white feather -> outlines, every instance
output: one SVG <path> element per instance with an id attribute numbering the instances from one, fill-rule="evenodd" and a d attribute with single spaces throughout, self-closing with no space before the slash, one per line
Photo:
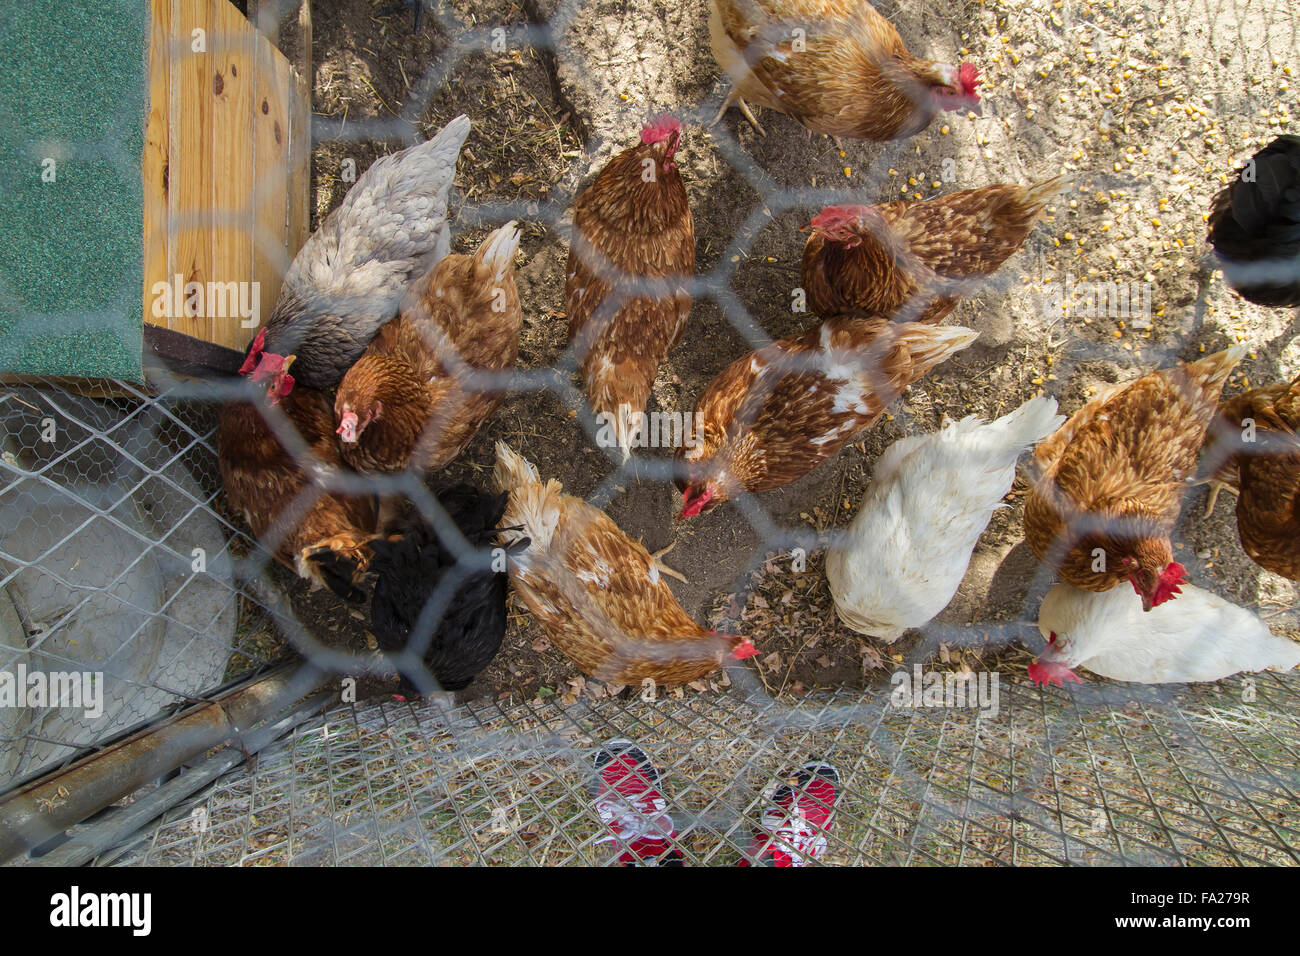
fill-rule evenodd
<path id="1" fill-rule="evenodd" d="M 1267 669 L 1290 670 L 1300 664 L 1300 645 L 1273 634 L 1258 616 L 1204 589 L 1184 584 L 1179 595 L 1145 613 L 1137 595 L 1124 584 L 1102 593 L 1087 592 L 1061 581 L 1048 592 L 1040 609 L 1038 625 L 1045 638 L 1054 632 L 1058 637 L 1042 654 L 1039 661 L 1059 663 L 1071 668 L 1081 666 L 1105 678 L 1144 683 L 1173 683 L 1213 681 L 1241 672 Z"/>
<path id="2" fill-rule="evenodd" d="M 989 424 L 970 416 L 936 433 L 903 438 L 891 445 L 876 463 L 872 482 L 851 525 L 827 551 L 826 571 L 840 618 L 853 630 L 893 642 L 907 629 L 925 624 L 948 605 L 965 575 L 974 546 L 993 513 L 1013 482 L 1018 454 L 1057 429 L 1065 419 L 1056 414 L 1056 399 L 1044 397 L 1030 400 L 1011 413 Z"/>

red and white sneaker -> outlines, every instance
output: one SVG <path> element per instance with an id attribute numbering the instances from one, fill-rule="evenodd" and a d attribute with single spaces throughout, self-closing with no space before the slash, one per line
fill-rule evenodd
<path id="1" fill-rule="evenodd" d="M 826 834 L 832 825 L 835 805 L 840 787 L 840 777 L 836 768 L 826 762 L 809 762 L 796 772 L 788 774 L 792 779 L 778 787 L 773 796 L 772 805 L 764 812 L 749 851 L 749 859 L 742 861 L 741 865 L 788 867 L 807 866 L 823 855 L 827 846 Z"/>
<path id="2" fill-rule="evenodd" d="M 594 757 L 596 778 L 593 788 L 594 804 L 602 820 L 612 832 L 598 842 L 616 841 L 625 849 L 618 859 L 622 864 L 681 865 L 682 854 L 671 844 L 676 835 L 675 825 L 667 809 L 667 803 L 659 789 L 659 773 L 643 750 L 627 740 L 620 739 L 608 742 Z"/>

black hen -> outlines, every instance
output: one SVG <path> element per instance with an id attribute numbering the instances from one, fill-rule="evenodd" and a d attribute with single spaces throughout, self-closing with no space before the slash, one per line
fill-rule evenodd
<path id="1" fill-rule="evenodd" d="M 372 599 L 371 622 L 378 646 L 386 652 L 399 652 L 420 634 L 416 627 L 426 604 L 442 580 L 457 565 L 457 552 L 445 546 L 433 529 L 414 516 L 404 527 L 389 530 L 401 536 L 395 540 L 376 539 L 371 545 L 375 555 L 369 569 L 378 574 Z M 468 572 L 438 620 L 430 613 L 433 632 L 422 658 L 443 690 L 462 690 L 490 663 L 500 647 L 506 627 L 507 576 L 503 563 L 501 572 L 482 567 Z M 482 552 L 494 547 L 498 523 L 506 506 L 508 495 L 489 495 L 462 483 L 437 493 L 437 499 L 471 545 Z M 401 677 L 403 695 L 419 697 L 419 690 L 405 672 Z M 467 562 L 475 556 L 466 553 Z"/>
<path id="2" fill-rule="evenodd" d="M 1214 247 L 1228 284 L 1247 300 L 1269 307 L 1300 307 L 1300 136 L 1287 135 L 1279 137 L 1254 156 L 1233 182 L 1217 195 L 1210 211 L 1208 240 Z"/>

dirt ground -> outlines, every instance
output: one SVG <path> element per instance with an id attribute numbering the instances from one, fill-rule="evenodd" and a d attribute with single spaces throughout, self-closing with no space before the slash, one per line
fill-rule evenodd
<path id="1" fill-rule="evenodd" d="M 733 110 L 713 131 L 702 128 L 727 90 L 708 50 L 707 3 L 657 0 L 569 3 L 459 0 L 425 16 L 416 33 L 409 10 L 385 14 L 379 0 L 331 0 L 314 6 L 315 225 L 344 195 L 340 161 L 352 157 L 358 170 L 401 144 L 367 138 L 367 123 L 407 120 L 428 135 L 462 111 L 474 122 L 456 179 L 455 251 L 470 251 L 494 224 L 515 215 L 525 219 L 518 276 L 525 313 L 520 368 L 550 367 L 565 351 L 563 210 L 608 155 L 631 144 L 647 115 L 668 108 L 688 122 L 680 159 L 696 223 L 698 271 L 730 286 L 763 337 L 789 336 L 813 320 L 790 310 L 806 223 L 833 189 L 865 203 L 1073 173 L 1074 181 L 988 291 L 963 303 L 949 321 L 981 331 L 977 343 L 913 386 L 862 439 L 802 480 L 758 499 L 779 527 L 818 536 L 850 520 L 880 452 L 901 435 L 936 429 L 943 414 L 996 417 L 1046 390 L 1070 413 L 1098 386 L 1243 341 L 1251 351 L 1224 394 L 1300 372 L 1297 315 L 1244 303 L 1204 263 L 1204 212 L 1229 175 L 1259 146 L 1290 127 L 1297 45 L 1285 11 L 1256 2 L 1190 11 L 1170 0 L 1134 5 L 1076 0 L 880 5 L 915 54 L 952 62 L 968 58 L 984 71 L 984 116 L 947 115 L 904 143 L 836 145 L 769 111 L 760 114 L 768 135 L 760 136 Z M 681 504 L 669 483 L 639 479 L 614 490 L 607 513 L 653 550 L 677 541 L 669 560 L 691 583 L 672 587 L 687 610 L 706 623 L 753 636 L 761 655 L 749 664 L 774 693 L 888 681 L 889 661 L 928 660 L 939 666 L 1022 668 L 1041 645 L 1032 619 L 1047 580 L 1021 540 L 1022 479 L 984 533 L 959 595 L 933 626 L 890 647 L 867 642 L 837 624 L 817 552 L 796 572 L 787 546 L 763 541 L 733 504 L 683 524 L 673 519 Z M 481 431 L 460 461 L 432 480 L 487 482 L 495 440 L 505 439 L 575 495 L 593 495 L 613 469 L 579 426 L 574 398 L 545 393 L 513 396 Z M 1229 500 L 1203 520 L 1204 491 L 1189 493 L 1175 544 L 1194 582 L 1261 611 L 1278 632 L 1296 636 L 1296 587 L 1254 566 L 1240 550 Z M 660 370 L 651 408 L 688 411 L 711 377 L 749 348 L 713 296 L 697 297 L 686 336 Z M 516 604 L 503 652 L 464 694 L 534 696 L 605 690 L 585 683 Z M 1053 310 L 1051 292 L 1070 280 L 1142 284 L 1151 291 L 1151 317 L 1081 315 Z M 364 621 L 294 584 L 294 603 L 310 629 L 330 644 L 369 654 Z M 511 38 L 506 51 L 465 52 L 441 18 L 456 18 L 479 39 L 553 17 L 555 50 L 539 52 Z M 391 690 L 391 682 L 370 681 L 367 691 Z"/>

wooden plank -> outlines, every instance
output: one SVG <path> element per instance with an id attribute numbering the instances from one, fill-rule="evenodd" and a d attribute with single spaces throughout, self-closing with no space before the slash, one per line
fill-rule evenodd
<path id="1" fill-rule="evenodd" d="M 252 201 L 254 170 L 253 94 L 255 81 L 255 32 L 243 15 L 226 0 L 215 0 L 212 43 L 213 58 L 211 155 L 204 159 L 211 164 L 213 231 L 211 278 L 215 283 L 237 283 L 234 303 L 227 295 L 218 308 L 210 301 L 208 341 L 242 351 L 255 333 L 254 327 L 243 328 L 239 307 L 244 301 L 251 305 L 250 286 L 252 279 Z"/>
<path id="2" fill-rule="evenodd" d="M 277 17 L 279 13 L 280 0 L 248 0 L 247 4 L 248 18 L 262 35 L 266 37 L 272 45 L 278 45 L 280 26 Z"/>
<path id="3" fill-rule="evenodd" d="M 253 201 L 256 223 L 252 270 L 254 281 L 258 282 L 263 323 L 270 314 L 281 285 L 283 274 L 297 246 L 290 248 L 287 229 L 288 219 L 289 101 L 291 93 L 287 81 L 287 63 L 265 37 L 257 36 L 254 104 L 254 170 Z"/>
<path id="4" fill-rule="evenodd" d="M 291 257 L 305 242 L 310 230 L 310 195 L 312 142 L 311 133 L 311 91 L 308 81 L 286 62 L 289 87 L 293 93 L 290 102 L 290 114 L 288 172 L 288 239 Z"/>
<path id="5" fill-rule="evenodd" d="M 212 152 L 213 68 L 213 3 L 209 0 L 172 0 L 173 76 L 169 122 L 170 135 L 169 208 L 171 219 L 169 232 L 174 252 L 174 272 L 182 275 L 182 283 L 197 282 L 205 287 L 211 276 L 213 247 L 210 214 L 213 192 L 211 164 L 205 160 Z M 186 301 L 175 310 L 179 317 L 168 324 L 169 328 L 207 340 L 211 333 L 211 323 Z M 201 50 L 194 49 L 198 42 L 195 30 L 202 30 Z"/>
<path id="6" fill-rule="evenodd" d="M 144 294 L 146 322 L 242 352 L 257 327 L 242 328 L 242 316 L 222 315 L 209 295 L 209 283 L 245 283 L 243 303 L 251 304 L 248 292 L 257 288 L 258 319 L 263 323 L 273 307 L 286 267 L 308 234 L 310 209 L 310 90 L 283 55 L 226 0 L 149 0 L 153 12 L 150 57 L 151 108 L 142 172 L 145 192 L 144 239 L 146 260 Z M 154 284 L 165 280 L 174 299 L 169 316 L 154 317 Z M 190 309 L 181 292 L 188 282 L 201 283 L 205 293 L 202 309 Z M 300 10 L 300 20 L 310 32 L 310 10 Z M 196 50 L 196 30 L 203 31 L 201 50 Z"/>
<path id="7" fill-rule="evenodd" d="M 311 0 L 300 0 L 298 19 L 300 39 L 298 57 L 294 64 L 306 85 L 307 107 L 310 114 L 311 96 L 314 89 L 313 46 L 313 26 Z"/>
<path id="8" fill-rule="evenodd" d="M 154 315 L 155 296 L 153 288 L 158 281 L 169 282 L 172 273 L 168 235 L 168 168 L 171 59 L 169 55 L 171 0 L 152 0 L 150 5 L 149 108 L 142 162 L 143 196 L 143 315 L 145 323 L 168 325 L 168 317 Z"/>

